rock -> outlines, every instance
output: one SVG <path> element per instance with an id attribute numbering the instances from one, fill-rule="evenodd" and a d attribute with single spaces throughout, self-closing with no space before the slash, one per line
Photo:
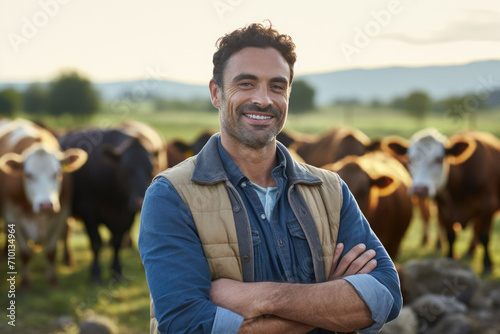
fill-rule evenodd
<path id="1" fill-rule="evenodd" d="M 57 319 L 56 324 L 56 326 L 63 329 L 70 326 L 75 325 L 75 321 L 74 321 L 73 317 L 69 316 L 61 316 Z"/>
<path id="2" fill-rule="evenodd" d="M 467 312 L 467 306 L 453 297 L 446 297 L 442 295 L 428 294 L 419 298 L 410 305 L 418 318 L 419 328 L 420 328 L 425 330 L 432 327 L 440 321 L 445 316 L 449 314 L 463 314 Z"/>
<path id="3" fill-rule="evenodd" d="M 436 326 L 427 332 L 424 333 L 428 334 L 472 334 L 473 330 L 469 320 L 464 314 L 448 314 L 441 319 Z"/>
<path id="4" fill-rule="evenodd" d="M 411 307 L 404 306 L 402 309 L 398 317 L 385 325 L 380 333 L 383 334 L 418 334 L 417 329 L 418 323 L 417 318 L 414 312 Z"/>
<path id="5" fill-rule="evenodd" d="M 79 334 L 113 334 L 117 333 L 117 329 L 114 323 L 110 319 L 100 316 L 92 316 L 82 322 L 80 326 L 80 330 Z"/>
<path id="6" fill-rule="evenodd" d="M 479 284 L 479 279 L 469 266 L 457 262 L 451 259 L 444 258 L 442 259 L 414 260 L 405 263 L 399 271 L 401 280 L 403 297 L 406 304 L 410 304 L 419 297 L 425 294 L 436 294 L 448 298 L 454 298 L 468 305 Z"/>

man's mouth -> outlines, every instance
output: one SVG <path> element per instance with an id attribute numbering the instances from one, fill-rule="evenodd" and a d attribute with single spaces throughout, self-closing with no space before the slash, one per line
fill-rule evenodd
<path id="1" fill-rule="evenodd" d="M 267 116 L 251 114 L 243 114 L 247 117 L 257 120 L 264 120 L 272 118 L 272 116 Z"/>

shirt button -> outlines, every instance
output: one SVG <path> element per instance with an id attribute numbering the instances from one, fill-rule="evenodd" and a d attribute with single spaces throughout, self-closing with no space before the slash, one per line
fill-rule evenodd
<path id="1" fill-rule="evenodd" d="M 241 187 L 245 188 L 247 186 L 246 182 L 242 182 L 241 185 Z"/>
<path id="2" fill-rule="evenodd" d="M 281 245 L 281 247 L 284 246 L 285 243 L 283 239 L 279 239 L 278 242 L 280 247 Z"/>
<path id="3" fill-rule="evenodd" d="M 240 207 L 239 205 L 235 205 L 234 207 L 233 205 L 233 211 L 235 212 L 239 212 L 241 208 Z"/>
<path id="4" fill-rule="evenodd" d="M 242 262 L 244 263 L 248 263 L 250 261 L 250 257 L 248 255 L 244 255 L 242 258 Z"/>
<path id="5" fill-rule="evenodd" d="M 260 218 L 263 220 L 267 219 L 266 218 L 265 214 L 261 214 Z"/>

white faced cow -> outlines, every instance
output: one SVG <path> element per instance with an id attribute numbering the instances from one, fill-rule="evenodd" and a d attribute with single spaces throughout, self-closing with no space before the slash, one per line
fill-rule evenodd
<path id="1" fill-rule="evenodd" d="M 66 220 L 70 212 L 71 184 L 65 173 L 73 172 L 82 166 L 87 160 L 87 155 L 83 150 L 75 149 L 61 151 L 58 141 L 49 131 L 26 120 L 18 119 L 13 121 L 0 123 L 0 213 L 8 226 L 14 224 L 17 245 L 23 265 L 21 286 L 26 288 L 29 284 L 29 274 L 28 263 L 32 255 L 30 244 L 41 245 L 45 247 L 47 258 L 49 263 L 47 276 L 50 284 L 54 286 L 57 282 L 54 264 L 57 242 L 66 226 Z"/>
<path id="2" fill-rule="evenodd" d="M 479 238 L 485 248 L 484 269 L 487 272 L 491 270 L 492 265 L 488 250 L 489 234 L 493 216 L 496 211 L 500 209 L 500 170 L 497 166 L 500 162 L 500 141 L 491 134 L 482 132 L 462 132 L 447 138 L 435 130 L 422 130 L 414 135 L 409 144 L 402 139 L 389 138 L 383 141 L 382 147 L 390 150 L 395 154 L 407 157 L 409 169 L 413 182 L 410 193 L 423 197 L 434 197 L 437 204 L 440 224 L 446 229 L 449 245 L 448 257 L 452 257 L 455 237 L 454 224 L 459 222 L 463 227 L 472 219 L 474 223 L 474 236 Z"/>

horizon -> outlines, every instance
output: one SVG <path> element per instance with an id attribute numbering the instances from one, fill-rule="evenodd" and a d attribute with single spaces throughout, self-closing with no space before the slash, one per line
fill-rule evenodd
<path id="1" fill-rule="evenodd" d="M 500 59 L 486 59 L 484 60 L 468 61 L 468 62 L 452 64 L 420 65 L 411 66 L 407 65 L 405 66 L 395 65 L 380 67 L 369 67 L 365 68 L 359 67 L 312 73 L 304 73 L 294 76 L 298 78 L 306 76 L 321 75 L 325 74 L 361 70 L 374 70 L 395 69 L 393 68 L 402 69 L 422 68 L 445 67 L 466 66 L 475 63 L 496 62 L 500 62 Z M 90 80 L 92 84 L 108 84 L 124 82 L 131 82 L 149 80 L 142 78 L 134 78 L 115 80 L 92 81 L 89 77 L 85 77 Z M 0 80 L 0 84 L 22 84 L 39 83 L 43 84 L 48 83 L 56 77 L 43 81 L 15 80 Z M 148 79 L 150 80 L 154 80 L 178 83 L 179 84 L 197 86 L 204 86 L 206 83 L 194 82 L 186 82 L 167 78 L 165 79 Z M 68 69 L 68 71 L 75 71 L 80 74 L 83 74 L 77 69 Z M 64 69 L 56 75 L 62 74 L 61 73 L 66 71 Z M 212 78 L 207 79 L 207 86 L 210 79 Z"/>

